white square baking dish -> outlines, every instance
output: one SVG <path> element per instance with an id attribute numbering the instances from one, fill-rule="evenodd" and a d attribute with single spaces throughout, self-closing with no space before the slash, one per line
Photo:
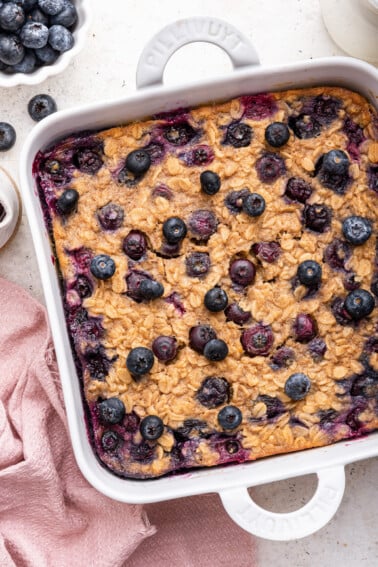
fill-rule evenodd
<path id="1" fill-rule="evenodd" d="M 249 463 L 189 472 L 152 480 L 134 480 L 122 479 L 107 471 L 97 460 L 88 439 L 81 393 L 66 327 L 59 285 L 53 257 L 35 182 L 33 178 L 33 161 L 38 151 L 44 149 L 60 138 L 75 131 L 105 128 L 176 108 L 230 98 L 238 95 L 318 85 L 338 85 L 358 91 L 377 107 L 378 103 L 378 73 L 375 68 L 363 62 L 349 58 L 337 57 L 314 60 L 276 67 L 261 68 L 255 51 L 249 41 L 237 30 L 225 22 L 212 18 L 196 18 L 177 22 L 168 26 L 152 39 L 142 54 L 137 71 L 137 83 L 140 90 L 135 95 L 112 102 L 101 102 L 54 114 L 41 122 L 31 132 L 23 148 L 20 161 L 20 179 L 23 198 L 34 242 L 59 366 L 72 444 L 78 464 L 83 474 L 94 487 L 113 499 L 130 503 L 147 503 L 209 492 L 218 492 L 228 513 L 242 527 L 253 534 L 273 540 L 288 540 L 307 536 L 324 526 L 335 513 L 342 499 L 345 481 L 344 466 L 348 463 L 378 455 L 378 431 L 363 438 L 341 442 L 333 445 L 280 456 L 275 456 Z M 167 88 L 162 85 L 163 70 L 170 56 L 181 46 L 194 41 L 207 41 L 217 44 L 229 54 L 234 66 L 234 72 L 224 77 L 195 83 L 178 88 Z M 316 472 L 319 481 L 317 489 L 312 499 L 301 509 L 287 514 L 271 513 L 257 506 L 248 496 L 247 487 L 289 478 Z"/>

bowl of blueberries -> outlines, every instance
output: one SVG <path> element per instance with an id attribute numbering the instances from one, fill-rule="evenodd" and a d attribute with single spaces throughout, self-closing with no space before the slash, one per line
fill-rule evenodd
<path id="1" fill-rule="evenodd" d="M 66 68 L 76 54 L 82 49 L 87 35 L 90 22 L 90 0 L 0 0 L 0 87 L 11 87 L 19 85 L 32 85 L 40 83 L 50 76 L 60 73 Z"/>

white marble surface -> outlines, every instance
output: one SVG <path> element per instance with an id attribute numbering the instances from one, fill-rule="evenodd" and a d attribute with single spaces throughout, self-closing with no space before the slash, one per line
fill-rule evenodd
<path id="1" fill-rule="evenodd" d="M 179 18 L 190 16 L 209 15 L 227 19 L 251 39 L 259 53 L 262 65 L 343 54 L 329 37 L 322 22 L 319 5 L 317 0 L 205 0 L 191 0 L 187 2 L 172 0 L 113 0 L 107 2 L 92 0 L 94 17 L 91 33 L 83 51 L 63 74 L 35 87 L 19 87 L 9 90 L 0 88 L 0 120 L 10 121 L 17 130 L 17 143 L 11 151 L 0 154 L 0 165 L 7 168 L 17 179 L 18 157 L 25 137 L 34 124 L 27 114 L 27 102 L 34 94 L 46 92 L 55 97 L 60 110 L 100 99 L 116 99 L 135 90 L 135 71 L 138 58 L 146 41 L 163 26 Z M 259 567 L 327 567 L 337 562 L 344 567 L 372 567 L 378 563 L 378 458 L 347 466 L 347 480 L 345 496 L 339 511 L 327 526 L 313 536 L 287 543 L 258 540 Z M 0 275 L 23 286 L 36 298 L 43 301 L 43 294 L 27 221 L 24 216 L 21 225 L 14 239 L 0 253 Z M 168 64 L 165 75 L 166 83 L 173 84 L 196 78 L 219 75 L 230 70 L 230 64 L 225 54 L 214 46 L 197 44 L 183 48 Z M 258 503 L 274 511 L 288 511 L 300 506 L 310 497 L 315 488 L 314 477 L 307 477 L 269 485 L 251 490 Z M 239 564 L 236 557 L 234 567 L 250 567 Z"/>

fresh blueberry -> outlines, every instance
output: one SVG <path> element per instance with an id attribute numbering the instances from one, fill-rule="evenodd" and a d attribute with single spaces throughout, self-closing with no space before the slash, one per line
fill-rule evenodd
<path id="1" fill-rule="evenodd" d="M 48 39 L 50 46 L 54 49 L 59 52 L 64 52 L 69 50 L 73 47 L 74 43 L 74 38 L 71 32 L 62 25 L 54 25 L 49 28 Z"/>
<path id="2" fill-rule="evenodd" d="M 312 315 L 309 314 L 299 313 L 296 318 L 293 325 L 295 340 L 301 343 L 307 343 L 313 339 L 317 334 L 318 329 L 316 321 Z"/>
<path id="3" fill-rule="evenodd" d="M 378 165 L 370 165 L 367 169 L 368 184 L 369 188 L 373 190 L 377 193 L 378 193 Z M 0 54 L 0 60 L 1 58 L 1 52 Z"/>
<path id="4" fill-rule="evenodd" d="M 321 130 L 321 124 L 312 116 L 303 113 L 295 117 L 293 116 L 289 117 L 288 123 L 290 128 L 292 129 L 296 137 L 300 139 L 307 139 L 315 137 L 319 135 Z"/>
<path id="5" fill-rule="evenodd" d="M 344 306 L 347 313 L 351 316 L 353 320 L 359 320 L 364 318 L 368 316 L 373 310 L 375 306 L 375 301 L 373 296 L 367 291 L 363 289 L 358 289 L 353 291 L 348 294 L 345 300 Z"/>
<path id="6" fill-rule="evenodd" d="M 260 194 L 256 193 L 250 193 L 244 198 L 242 208 L 245 213 L 252 217 L 256 217 L 261 215 L 264 211 L 266 206 L 265 200 Z"/>
<path id="7" fill-rule="evenodd" d="M 296 202 L 304 203 L 311 197 L 313 189 L 310 184 L 303 179 L 299 177 L 291 177 L 288 181 L 286 186 L 284 195 L 289 199 Z"/>
<path id="8" fill-rule="evenodd" d="M 120 445 L 122 441 L 121 437 L 114 431 L 107 431 L 102 435 L 101 440 L 101 445 L 104 451 L 109 452 L 114 452 Z"/>
<path id="9" fill-rule="evenodd" d="M 278 260 L 282 252 L 280 244 L 277 242 L 272 241 L 268 242 L 259 242 L 252 245 L 251 250 L 259 259 L 264 261 L 268 263 L 272 263 Z"/>
<path id="10" fill-rule="evenodd" d="M 5 64 L 10 66 L 15 65 L 21 62 L 25 54 L 25 50 L 23 45 L 20 39 L 17 35 L 13 34 L 0 34 L 0 61 Z"/>
<path id="11" fill-rule="evenodd" d="M 185 222 L 181 219 L 177 217 L 171 217 L 163 223 L 163 234 L 168 243 L 172 244 L 176 244 L 184 239 L 187 233 L 187 228 Z"/>
<path id="12" fill-rule="evenodd" d="M 315 169 L 315 174 L 322 185 L 327 188 L 331 189 L 337 193 L 342 194 L 345 190 L 349 181 L 349 174 L 348 172 L 350 163 L 347 154 L 341 150 L 331 150 L 321 157 L 316 164 Z"/>
<path id="13" fill-rule="evenodd" d="M 12 125 L 8 123 L 4 122 L 0 122 L 0 152 L 9 150 L 13 147 L 16 141 L 16 132 Z"/>
<path id="14" fill-rule="evenodd" d="M 216 333 L 213 328 L 208 325 L 198 325 L 191 328 L 189 332 L 189 346 L 194 350 L 202 354 L 205 346 L 208 342 L 217 338 Z"/>
<path id="15" fill-rule="evenodd" d="M 25 49 L 25 55 L 21 62 L 8 68 L 9 71 L 13 73 L 22 73 L 27 74 L 31 73 L 35 70 L 37 63 L 37 59 L 34 50 Z"/>
<path id="16" fill-rule="evenodd" d="M 75 153 L 73 157 L 73 163 L 81 172 L 93 175 L 102 167 L 103 161 L 99 151 L 89 148 L 82 148 Z"/>
<path id="17" fill-rule="evenodd" d="M 30 48 L 35 49 L 44 47 L 47 43 L 49 36 L 49 31 L 48 27 L 43 24 L 31 21 L 27 21 L 21 29 L 20 34 L 20 38 L 24 46 Z"/>
<path id="18" fill-rule="evenodd" d="M 28 103 L 28 112 L 30 116 L 34 121 L 38 122 L 49 115 L 57 111 L 57 106 L 55 101 L 50 95 L 46 94 L 39 94 L 31 98 Z"/>
<path id="19" fill-rule="evenodd" d="M 218 414 L 218 422 L 220 426 L 224 429 L 229 430 L 233 429 L 237 427 L 241 424 L 242 420 L 242 414 L 240 410 L 234 406 L 230 405 L 223 407 Z"/>
<path id="20" fill-rule="evenodd" d="M 273 183 L 281 176 L 285 174 L 286 170 L 285 162 L 283 158 L 279 155 L 275 153 L 266 153 L 257 160 L 255 165 L 259 179 L 265 183 Z"/>
<path id="21" fill-rule="evenodd" d="M 129 153 L 126 159 L 125 164 L 126 168 L 135 175 L 140 176 L 147 172 L 151 164 L 151 160 L 150 155 L 146 151 L 142 149 L 138 149 L 133 151 Z"/>
<path id="22" fill-rule="evenodd" d="M 137 261 L 141 259 L 145 255 L 147 248 L 147 240 L 145 235 L 143 232 L 136 230 L 132 230 L 123 240 L 122 248 L 126 255 L 130 257 L 133 260 Z"/>
<path id="23" fill-rule="evenodd" d="M 229 192 L 224 201 L 225 205 L 230 212 L 234 214 L 239 213 L 242 209 L 244 200 L 250 193 L 248 187 L 238 191 Z"/>
<path id="24" fill-rule="evenodd" d="M 355 245 L 360 245 L 366 242 L 370 237 L 372 233 L 372 226 L 370 221 L 366 218 L 359 216 L 354 216 L 347 217 L 343 222 L 342 227 L 343 233 L 346 239 L 351 243 Z"/>
<path id="25" fill-rule="evenodd" d="M 124 218 L 124 211 L 122 207 L 115 203 L 111 202 L 100 208 L 97 212 L 97 217 L 99 222 L 101 226 L 104 230 L 109 230 L 113 231 L 118 229 L 122 226 Z"/>
<path id="26" fill-rule="evenodd" d="M 93 287 L 91 283 L 88 278 L 84 275 L 79 275 L 71 287 L 78 293 L 79 297 L 83 299 L 91 296 L 93 291 Z"/>
<path id="27" fill-rule="evenodd" d="M 229 268 L 229 274 L 232 281 L 236 284 L 244 287 L 250 285 L 254 281 L 256 273 L 256 269 L 253 263 L 246 259 L 237 259 L 232 261 Z"/>
<path id="28" fill-rule="evenodd" d="M 325 249 L 323 255 L 323 260 L 328 263 L 331 268 L 337 270 L 345 270 L 347 269 L 346 265 L 350 258 L 352 254 L 351 249 L 348 243 L 337 238 L 336 237 Z"/>
<path id="29" fill-rule="evenodd" d="M 186 257 L 185 262 L 186 268 L 186 272 L 188 276 L 193 277 L 203 278 L 209 272 L 210 266 L 210 258 L 208 253 L 198 252 L 192 252 Z"/>
<path id="30" fill-rule="evenodd" d="M 319 263 L 313 260 L 307 260 L 300 263 L 298 267 L 297 274 L 300 283 L 308 287 L 316 286 L 320 283 L 322 276 L 322 269 Z"/>
<path id="31" fill-rule="evenodd" d="M 63 9 L 56 14 L 51 17 L 50 22 L 51 25 L 61 25 L 67 28 L 71 27 L 76 23 L 78 16 L 77 11 L 74 5 L 70 1 L 66 0 L 65 1 Z"/>
<path id="32" fill-rule="evenodd" d="M 241 343 L 246 354 L 253 356 L 267 356 L 269 353 L 273 344 L 274 338 L 273 333 L 270 326 L 259 323 L 245 330 L 241 334 Z"/>
<path id="33" fill-rule="evenodd" d="M 79 198 L 79 193 L 74 189 L 66 189 L 57 200 L 56 204 L 58 212 L 62 214 L 68 214 L 72 212 L 76 209 Z"/>
<path id="34" fill-rule="evenodd" d="M 153 415 L 149 415 L 143 419 L 140 424 L 140 431 L 143 438 L 150 441 L 155 440 L 161 437 L 164 431 L 164 425 L 162 420 L 157 416 Z"/>
<path id="35" fill-rule="evenodd" d="M 209 409 L 212 409 L 229 402 L 231 395 L 231 387 L 227 380 L 223 377 L 210 376 L 204 379 L 196 394 L 196 398 L 201 404 Z"/>
<path id="36" fill-rule="evenodd" d="M 51 16 L 58 14 L 64 7 L 64 0 L 38 0 L 38 4 L 40 9 L 47 14 Z"/>
<path id="37" fill-rule="evenodd" d="M 197 134 L 195 130 L 186 122 L 178 122 L 178 123 L 170 125 L 164 128 L 163 137 L 171 144 L 177 146 L 183 146 L 189 143 Z"/>
<path id="38" fill-rule="evenodd" d="M 204 298 L 204 302 L 205 306 L 209 311 L 214 312 L 218 312 L 223 311 L 226 307 L 228 303 L 228 297 L 225 291 L 217 286 L 207 291 Z"/>
<path id="39" fill-rule="evenodd" d="M 94 257 L 91 262 L 90 266 L 90 270 L 93 276 L 101 280 L 106 280 L 110 278 L 114 275 L 116 267 L 113 259 L 109 256 L 105 254 L 101 254 Z"/>
<path id="40" fill-rule="evenodd" d="M 119 398 L 115 397 L 111 397 L 102 401 L 98 404 L 98 408 L 101 421 L 105 423 L 114 424 L 120 423 L 123 419 L 125 415 L 125 407 L 123 403 Z"/>
<path id="41" fill-rule="evenodd" d="M 190 231 L 192 236 L 195 240 L 200 241 L 206 242 L 217 230 L 218 222 L 213 212 L 205 209 L 200 209 L 193 212 L 190 216 L 188 222 L 188 227 Z"/>
<path id="42" fill-rule="evenodd" d="M 235 148 L 245 147 L 249 146 L 251 142 L 253 134 L 253 130 L 248 124 L 241 122 L 232 122 L 227 128 L 226 134 L 223 144 L 231 145 Z"/>
<path id="43" fill-rule="evenodd" d="M 41 10 L 37 7 L 27 14 L 27 20 L 29 21 L 33 21 L 44 25 L 47 26 L 49 25 L 49 17 Z"/>
<path id="44" fill-rule="evenodd" d="M 151 300 L 156 299 L 162 296 L 164 292 L 164 288 L 161 283 L 154 280 L 149 279 L 145 278 L 147 279 L 142 280 L 139 287 L 140 298 L 147 300 Z"/>
<path id="45" fill-rule="evenodd" d="M 322 204 L 313 204 L 309 205 L 305 205 L 303 212 L 303 219 L 305 227 L 316 232 L 322 233 L 326 231 L 330 226 L 332 218 L 332 213 L 331 209 L 327 206 Z"/>
<path id="46" fill-rule="evenodd" d="M 142 376 L 146 374 L 152 369 L 154 362 L 154 356 L 153 352 L 149 349 L 144 347 L 136 347 L 131 350 L 128 355 L 126 360 L 126 364 L 127 368 L 132 376 L 138 377 Z"/>
<path id="47" fill-rule="evenodd" d="M 185 163 L 185 165 L 190 167 L 195 166 L 204 166 L 208 165 L 213 161 L 214 157 L 214 153 L 211 147 L 206 145 L 200 145 L 179 154 L 179 158 Z"/>
<path id="48" fill-rule="evenodd" d="M 275 351 L 271 358 L 272 362 L 272 367 L 275 369 L 280 369 L 285 368 L 290 366 L 295 359 L 295 354 L 293 350 L 289 347 L 282 346 Z"/>
<path id="49" fill-rule="evenodd" d="M 310 353 L 310 354 L 315 361 L 319 361 L 323 358 L 327 348 L 325 341 L 321 338 L 317 337 L 313 339 L 308 343 L 308 349 Z"/>
<path id="50" fill-rule="evenodd" d="M 152 344 L 152 350 L 154 354 L 160 361 L 167 362 L 172 360 L 176 357 L 178 348 L 177 341 L 174 337 L 170 336 L 162 336 L 157 337 Z"/>
<path id="51" fill-rule="evenodd" d="M 294 401 L 298 401 L 304 399 L 308 393 L 311 387 L 311 382 L 309 378 L 305 374 L 301 373 L 292 374 L 286 381 L 284 388 L 285 394 Z"/>
<path id="52" fill-rule="evenodd" d="M 220 178 L 218 174 L 209 170 L 205 170 L 207 171 L 202 172 L 200 176 L 200 180 L 201 188 L 204 193 L 208 195 L 214 195 L 219 191 L 221 186 L 221 182 Z"/>
<path id="53" fill-rule="evenodd" d="M 239 325 L 243 325 L 247 323 L 251 320 L 251 311 L 245 311 L 236 303 L 232 303 L 225 309 L 226 321 L 231 321 Z"/>
<path id="54" fill-rule="evenodd" d="M 10 3 L 3 4 L 0 8 L 0 29 L 2 28 L 3 31 L 15 31 L 19 29 L 23 24 L 25 20 L 25 14 L 23 9 L 18 5 L 14 3 Z"/>
<path id="55" fill-rule="evenodd" d="M 224 360 L 227 356 L 229 351 L 227 344 L 223 340 L 219 339 L 212 339 L 207 342 L 204 348 L 203 353 L 206 358 L 211 361 L 219 361 Z"/>
<path id="56" fill-rule="evenodd" d="M 288 126 L 281 122 L 274 122 L 268 126 L 265 131 L 265 139 L 269 145 L 275 148 L 280 147 L 284 145 L 288 142 L 290 136 L 290 132 Z"/>

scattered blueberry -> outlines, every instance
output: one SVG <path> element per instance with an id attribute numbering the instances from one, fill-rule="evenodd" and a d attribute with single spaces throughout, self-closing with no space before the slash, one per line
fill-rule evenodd
<path id="1" fill-rule="evenodd" d="M 289 126 L 293 131 L 296 137 L 300 139 L 306 139 L 315 137 L 319 135 L 321 130 L 321 126 L 317 120 L 313 116 L 304 114 L 303 113 L 297 116 L 290 116 L 288 122 Z"/>
<path id="2" fill-rule="evenodd" d="M 249 285 L 254 281 L 256 273 L 256 269 L 253 263 L 246 259 L 237 259 L 232 261 L 229 268 L 229 274 L 231 279 L 234 283 L 243 287 Z"/>
<path id="3" fill-rule="evenodd" d="M 308 287 L 316 286 L 320 283 L 322 276 L 322 269 L 319 263 L 313 260 L 307 260 L 300 263 L 298 267 L 297 273 L 300 283 Z"/>
<path id="4" fill-rule="evenodd" d="M 25 14 L 23 8 L 16 4 L 8 2 L 0 7 L 0 28 L 5 31 L 15 31 L 19 29 L 23 24 L 25 20 Z"/>
<path id="5" fill-rule="evenodd" d="M 152 369 L 154 362 L 154 356 L 153 352 L 149 349 L 144 347 L 136 347 L 131 350 L 128 355 L 126 360 L 126 364 L 127 368 L 132 376 L 139 377 L 148 373 Z"/>
<path id="6" fill-rule="evenodd" d="M 116 397 L 112 397 L 104 400 L 98 403 L 98 408 L 101 421 L 105 423 L 114 424 L 120 423 L 123 419 L 125 415 L 125 407 L 123 403 L 120 399 Z"/>
<path id="7" fill-rule="evenodd" d="M 30 116 L 34 121 L 38 122 L 49 115 L 57 111 L 57 106 L 55 101 L 50 95 L 44 94 L 39 94 L 31 98 L 28 103 L 28 112 Z"/>
<path id="8" fill-rule="evenodd" d="M 325 341 L 322 338 L 318 337 L 313 338 L 308 344 L 308 349 L 310 353 L 310 354 L 315 361 L 319 361 L 323 358 L 327 348 Z"/>
<path id="9" fill-rule="evenodd" d="M 0 152 L 7 151 L 13 147 L 16 141 L 16 132 L 12 125 L 8 123 L 4 122 L 0 122 Z"/>
<path id="10" fill-rule="evenodd" d="M 11 71 L 14 73 L 21 73 L 28 74 L 33 72 L 36 67 L 37 63 L 37 59 L 35 54 L 33 50 L 27 49 L 25 52 L 24 58 L 21 61 L 21 62 L 11 67 Z"/>
<path id="11" fill-rule="evenodd" d="M 189 332 L 189 346 L 194 350 L 202 354 L 205 346 L 208 342 L 217 338 L 216 333 L 213 328 L 208 325 L 198 325 L 191 328 Z"/>
<path id="12" fill-rule="evenodd" d="M 123 240 L 122 248 L 126 255 L 130 257 L 133 260 L 137 261 L 141 259 L 145 255 L 147 248 L 147 240 L 145 235 L 143 232 L 136 230 L 132 230 Z"/>
<path id="13" fill-rule="evenodd" d="M 73 161 L 75 165 L 81 172 L 93 175 L 102 167 L 103 163 L 102 157 L 99 152 L 94 149 L 88 148 L 82 148 L 75 153 L 73 157 Z"/>
<path id="14" fill-rule="evenodd" d="M 162 336 L 157 337 L 152 344 L 152 350 L 154 354 L 160 361 L 167 362 L 172 360 L 176 357 L 178 348 L 176 339 L 171 336 Z"/>
<path id="15" fill-rule="evenodd" d="M 150 167 L 151 163 L 151 159 L 149 153 L 142 149 L 138 149 L 133 151 L 129 153 L 126 159 L 125 164 L 126 168 L 135 175 L 140 176 L 147 172 Z"/>
<path id="16" fill-rule="evenodd" d="M 223 340 L 214 338 L 207 342 L 204 348 L 203 353 L 206 358 L 211 361 L 219 361 L 224 360 L 227 356 L 229 351 L 227 344 Z"/>
<path id="17" fill-rule="evenodd" d="M 250 145 L 252 138 L 253 134 L 253 130 L 248 124 L 241 122 L 234 122 L 229 125 L 227 129 L 225 138 L 223 143 L 226 144 L 231 145 L 236 148 L 246 147 Z"/>
<path id="18" fill-rule="evenodd" d="M 223 429 L 229 430 L 233 429 L 237 427 L 241 424 L 242 420 L 242 414 L 240 410 L 234 406 L 231 405 L 223 407 L 218 414 L 218 422 Z"/>
<path id="19" fill-rule="evenodd" d="M 363 289 L 358 289 L 349 293 L 346 298 L 344 305 L 345 309 L 350 316 L 355 320 L 359 320 L 368 316 L 373 310 L 375 306 L 375 301 L 372 295 L 367 291 Z"/>
<path id="20" fill-rule="evenodd" d="M 181 219 L 177 217 L 171 217 L 163 223 L 163 234 L 168 243 L 172 244 L 176 244 L 184 239 L 187 233 L 187 228 L 185 222 Z"/>
<path id="21" fill-rule="evenodd" d="M 110 278 L 114 275 L 116 267 L 113 259 L 109 255 L 101 254 L 94 257 L 91 262 L 90 266 L 90 270 L 93 275 L 97 278 L 101 280 L 106 280 Z"/>
<path id="22" fill-rule="evenodd" d="M 154 280 L 148 279 L 147 278 L 140 281 L 139 292 L 141 298 L 147 300 L 151 300 L 156 299 L 162 296 L 164 292 L 164 288 L 161 283 Z"/>
<path id="23" fill-rule="evenodd" d="M 228 303 L 228 297 L 225 291 L 217 286 L 207 291 L 204 298 L 204 302 L 205 306 L 209 311 L 214 312 L 218 312 L 223 311 L 226 307 Z"/>
<path id="24" fill-rule="evenodd" d="M 200 180 L 201 188 L 204 193 L 208 195 L 214 195 L 219 191 L 221 186 L 221 182 L 220 178 L 218 174 L 209 170 L 205 170 L 207 171 L 202 172 L 200 176 Z"/>
<path id="25" fill-rule="evenodd" d="M 346 265 L 352 254 L 350 247 L 348 243 L 337 238 L 336 237 L 325 249 L 323 255 L 323 260 L 328 263 L 331 268 L 337 270 L 345 270 L 347 269 Z"/>
<path id="26" fill-rule="evenodd" d="M 350 163 L 347 154 L 341 150 L 331 150 L 321 157 L 316 164 L 315 169 L 315 174 L 318 178 L 321 184 L 325 187 L 331 189 L 340 194 L 343 194 L 349 181 L 349 174 L 348 172 Z"/>
<path id="27" fill-rule="evenodd" d="M 269 145 L 275 148 L 281 147 L 287 143 L 291 134 L 287 125 L 281 122 L 273 122 L 266 128 L 265 133 L 265 139 Z"/>
<path id="28" fill-rule="evenodd" d="M 279 155 L 275 153 L 266 153 L 257 160 L 255 165 L 259 179 L 265 183 L 273 183 L 281 176 L 285 174 L 286 170 L 284 159 Z"/>
<path id="29" fill-rule="evenodd" d="M 51 16 L 58 14 L 64 7 L 64 0 L 38 0 L 38 4 L 41 10 L 45 13 Z"/>
<path id="30" fill-rule="evenodd" d="M 256 217 L 261 215 L 264 211 L 266 206 L 265 200 L 260 194 L 256 193 L 250 193 L 243 199 L 243 203 L 242 208 L 245 213 L 252 217 Z"/>
<path id="31" fill-rule="evenodd" d="M 184 162 L 186 166 L 204 166 L 209 164 L 213 161 L 214 157 L 214 153 L 211 147 L 204 145 L 199 145 L 184 152 L 179 154 L 179 158 Z"/>
<path id="32" fill-rule="evenodd" d="M 293 350 L 289 347 L 282 346 L 275 351 L 271 358 L 273 368 L 282 369 L 290 366 L 295 359 L 295 354 Z"/>
<path id="33" fill-rule="evenodd" d="M 50 21 L 51 25 L 61 25 L 67 28 L 71 27 L 76 23 L 78 15 L 77 16 L 77 11 L 74 5 L 70 1 L 66 0 L 65 1 L 63 9 L 56 14 L 51 17 Z"/>
<path id="34" fill-rule="evenodd" d="M 79 193 L 74 189 L 66 189 L 57 200 L 56 205 L 58 212 L 64 214 L 68 214 L 72 212 L 76 209 L 79 198 Z"/>
<path id="35" fill-rule="evenodd" d="M 147 440 L 155 440 L 161 437 L 164 431 L 164 425 L 162 420 L 157 416 L 153 415 L 149 415 L 143 419 L 140 424 L 140 431 L 143 438 Z"/>
<path id="36" fill-rule="evenodd" d="M 299 313 L 296 318 L 293 325 L 293 329 L 295 337 L 295 340 L 302 343 L 306 343 L 312 340 L 317 334 L 318 329 L 316 321 L 312 315 L 309 314 Z"/>
<path id="37" fill-rule="evenodd" d="M 332 217 L 332 213 L 331 209 L 327 206 L 322 204 L 313 204 L 309 205 L 305 205 L 303 212 L 303 218 L 305 227 L 316 232 L 322 233 L 326 231 L 330 226 Z"/>
<path id="38" fill-rule="evenodd" d="M 123 208 L 115 203 L 111 202 L 101 207 L 97 212 L 97 217 L 99 222 L 101 226 L 104 230 L 109 230 L 113 231 L 118 229 L 122 226 L 124 218 L 124 212 Z"/>
<path id="39" fill-rule="evenodd" d="M 359 216 L 354 215 L 347 218 L 343 221 L 342 227 L 343 233 L 346 239 L 351 243 L 355 245 L 360 245 L 366 242 L 370 237 L 372 233 L 372 226 L 370 221 L 366 218 Z"/>
<path id="40" fill-rule="evenodd" d="M 268 242 L 259 242 L 252 245 L 251 250 L 259 259 L 264 261 L 268 263 L 272 263 L 278 260 L 282 252 L 280 244 L 277 242 L 272 241 Z"/>
<path id="41" fill-rule="evenodd" d="M 51 47 L 57 51 L 62 52 L 68 51 L 73 47 L 74 43 L 74 38 L 71 32 L 62 25 L 54 25 L 49 28 L 48 33 L 48 41 Z"/>
<path id="42" fill-rule="evenodd" d="M 20 33 L 20 37 L 22 44 L 26 47 L 34 49 L 41 48 L 47 44 L 49 36 L 49 28 L 43 24 L 32 21 L 28 21 L 22 26 Z"/>
<path id="43" fill-rule="evenodd" d="M 196 394 L 196 399 L 204 406 L 210 409 L 212 409 L 229 402 L 231 395 L 231 387 L 227 380 L 223 377 L 210 376 L 204 379 Z"/>
<path id="44" fill-rule="evenodd" d="M 25 53 L 25 49 L 20 39 L 17 35 L 13 34 L 0 34 L 0 61 L 5 64 L 10 66 L 15 65 L 21 62 L 24 57 Z"/>
<path id="45" fill-rule="evenodd" d="M 195 240 L 202 241 L 206 242 L 217 230 L 218 222 L 213 212 L 205 209 L 200 209 L 193 212 L 190 216 L 188 222 L 188 227 L 190 232 L 192 236 Z"/>
<path id="46" fill-rule="evenodd" d="M 232 303 L 225 309 L 226 321 L 231 321 L 239 325 L 243 325 L 251 321 L 251 311 L 245 311 L 236 303 Z"/>
<path id="47" fill-rule="evenodd" d="M 101 440 L 101 445 L 104 451 L 109 452 L 113 452 L 118 448 L 122 441 L 120 436 L 114 431 L 107 431 L 102 435 Z"/>
<path id="48" fill-rule="evenodd" d="M 305 203 L 309 199 L 312 194 L 313 189 L 310 184 L 303 179 L 299 177 L 291 177 L 288 181 L 286 186 L 284 195 L 289 199 L 296 202 Z"/>
<path id="49" fill-rule="evenodd" d="M 373 190 L 377 193 L 378 193 L 378 165 L 371 165 L 367 168 L 368 184 L 369 188 Z M 1 58 L 1 52 L 0 54 L 0 60 Z"/>
<path id="50" fill-rule="evenodd" d="M 238 191 L 229 192 L 224 201 L 225 205 L 230 212 L 234 214 L 239 213 L 242 209 L 244 200 L 250 193 L 249 189 L 245 188 Z"/>
<path id="51" fill-rule="evenodd" d="M 195 138 L 197 134 L 195 130 L 186 122 L 179 122 L 165 127 L 163 135 L 166 140 L 171 144 L 178 146 L 183 146 L 187 144 Z"/>
<path id="52" fill-rule="evenodd" d="M 188 276 L 193 277 L 203 278 L 209 272 L 210 266 L 210 258 L 208 253 L 198 252 L 192 252 L 186 257 L 185 262 L 186 268 L 186 272 Z"/>
<path id="53" fill-rule="evenodd" d="M 259 323 L 245 330 L 241 334 L 241 343 L 246 354 L 253 356 L 267 356 L 269 353 L 273 344 L 274 338 L 273 333 L 270 326 Z"/>
<path id="54" fill-rule="evenodd" d="M 286 395 L 294 401 L 298 401 L 304 399 L 308 393 L 311 387 L 311 382 L 309 378 L 305 374 L 301 373 L 295 373 L 290 376 L 285 383 L 284 390 Z"/>

